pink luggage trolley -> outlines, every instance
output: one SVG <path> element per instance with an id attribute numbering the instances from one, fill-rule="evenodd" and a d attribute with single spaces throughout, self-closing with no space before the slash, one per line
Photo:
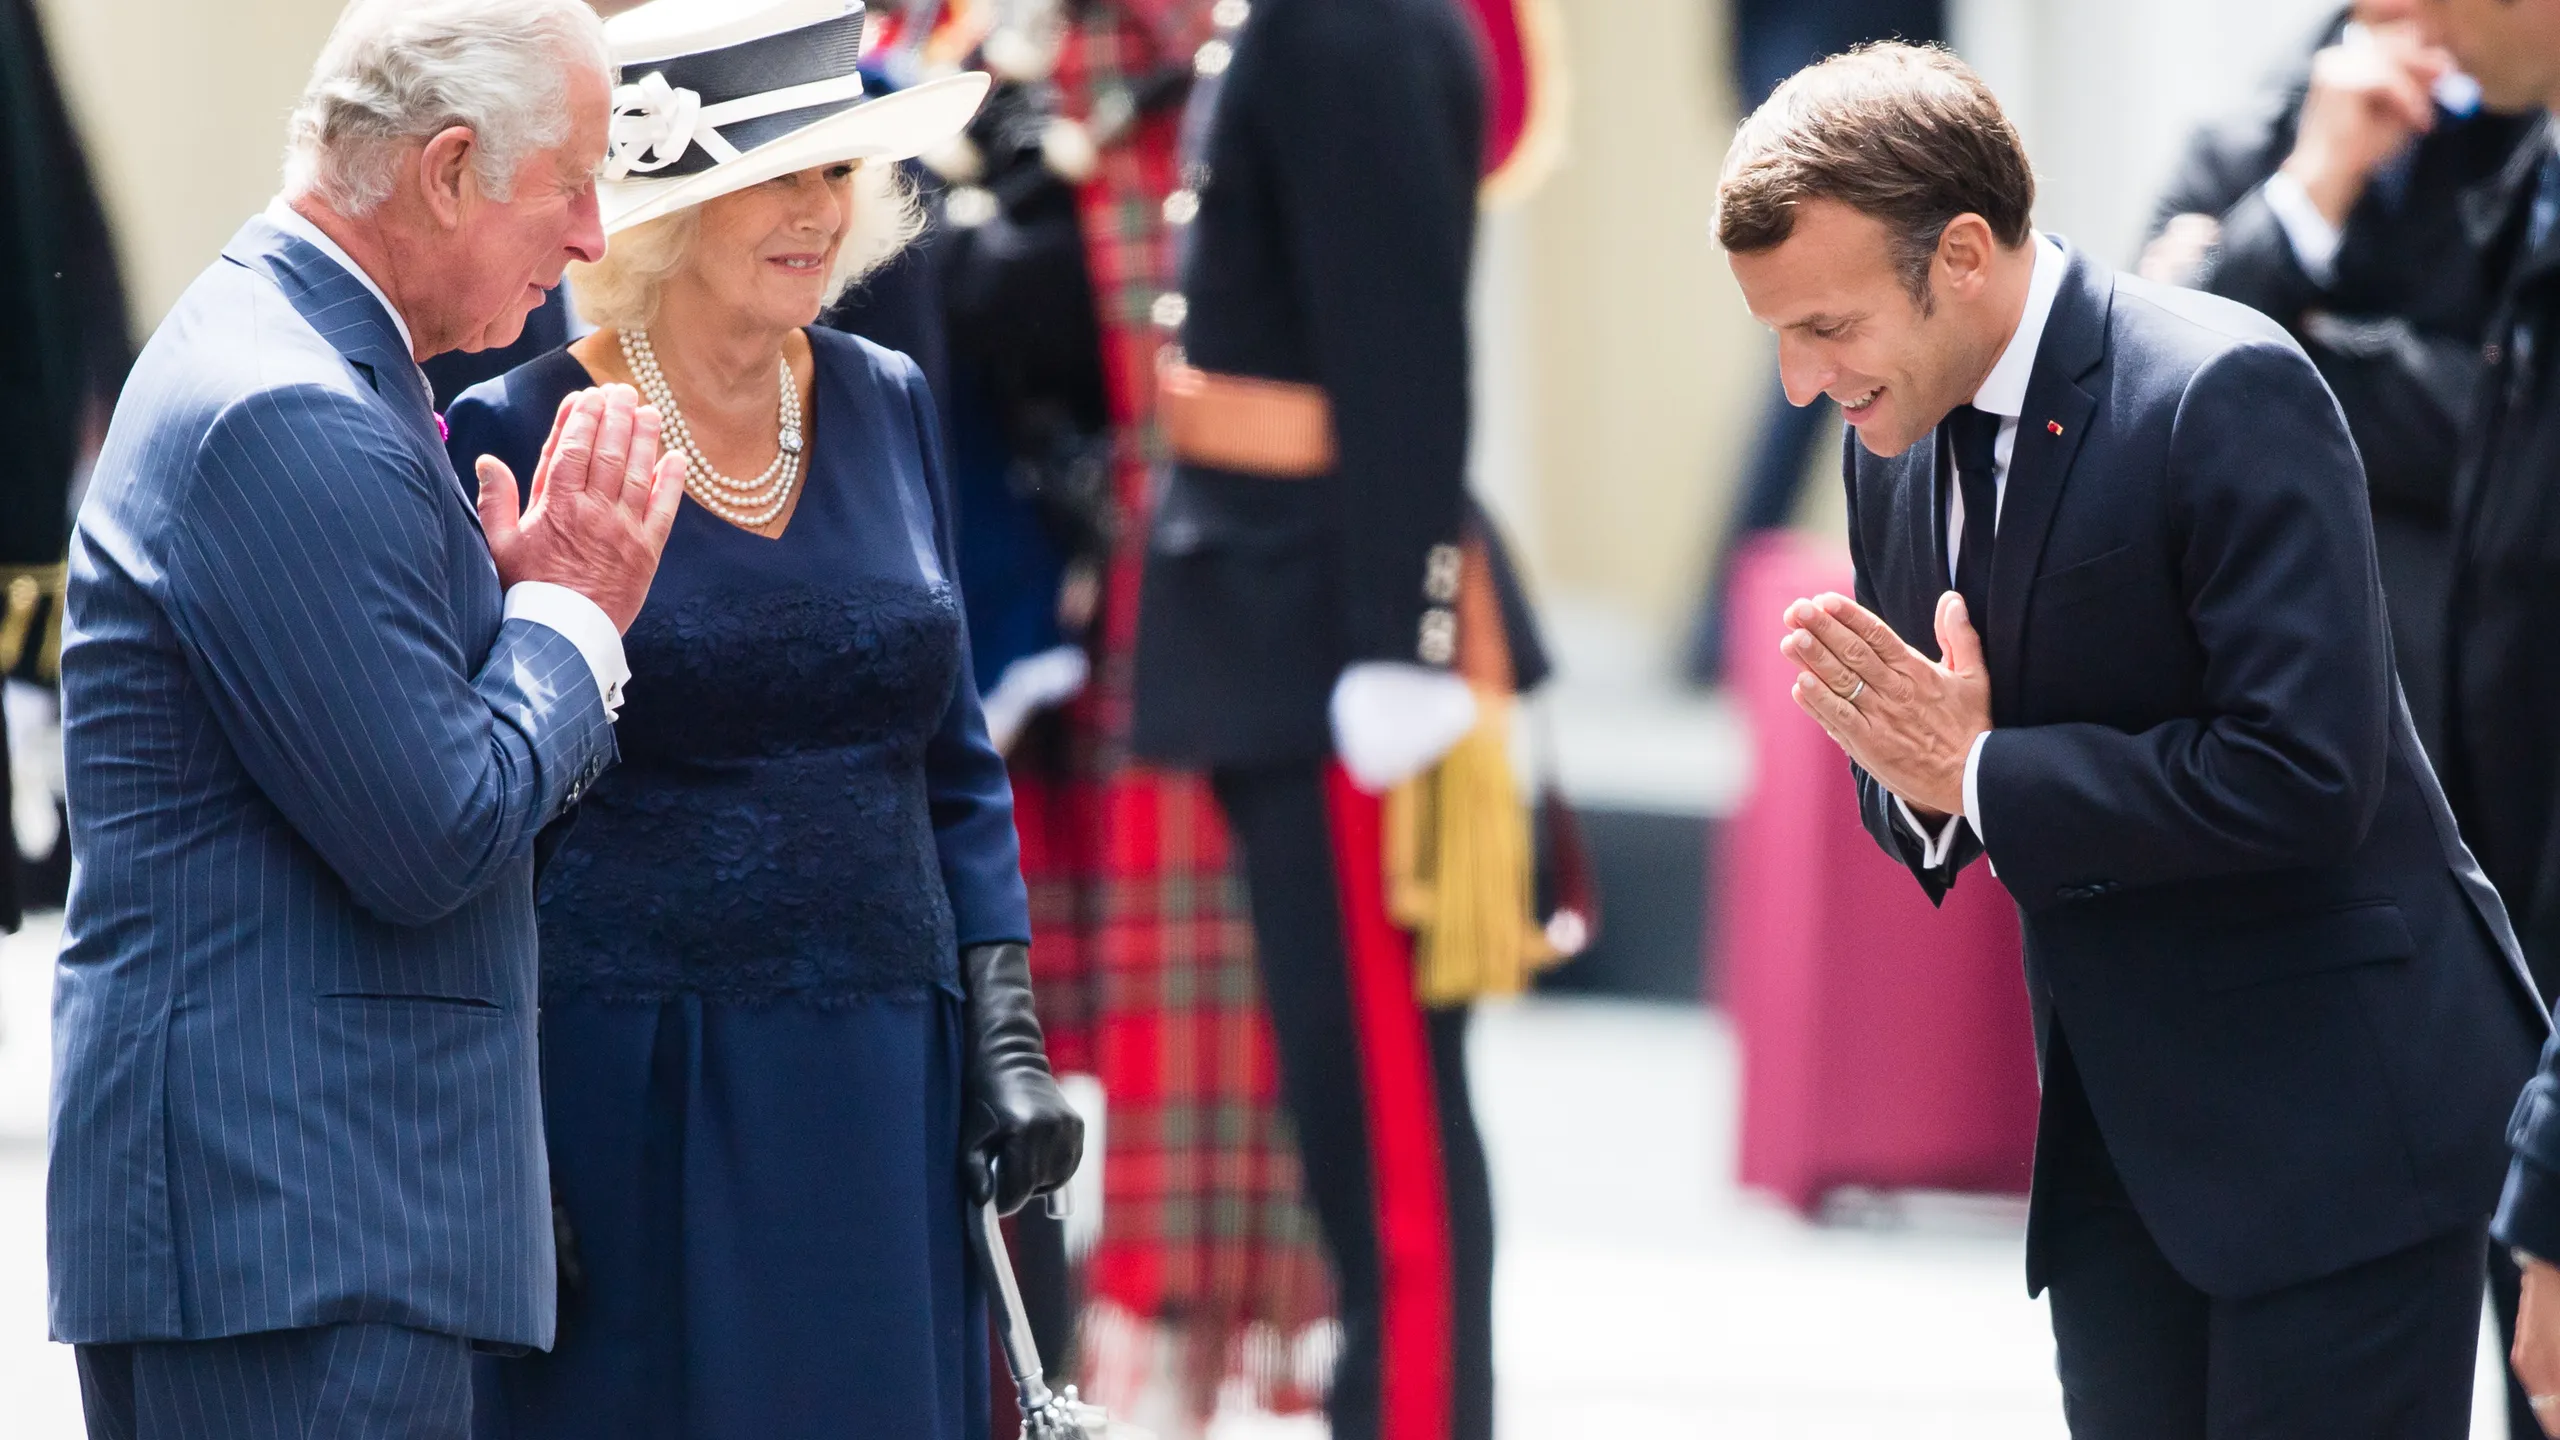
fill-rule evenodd
<path id="1" fill-rule="evenodd" d="M 2011 899 L 1981 860 L 1966 869 L 1942 908 L 1933 908 L 1909 873 L 1882 852 L 1860 823 L 1850 768 L 1834 743 L 1789 697 L 1795 667 L 1778 653 L 1784 607 L 1796 597 L 1851 590 L 1851 567 L 1838 549 L 1785 533 L 1757 542 L 1739 559 L 1728 609 L 1728 683 L 1745 711 L 1756 754 L 1749 798 L 1723 828 L 1717 886 L 1724 994 L 1742 1054 L 1741 1180 L 1811 1214 L 1831 1192 L 1845 1188 L 2023 1194 L 2028 1186 L 2038 1095 L 2018 921 Z"/>

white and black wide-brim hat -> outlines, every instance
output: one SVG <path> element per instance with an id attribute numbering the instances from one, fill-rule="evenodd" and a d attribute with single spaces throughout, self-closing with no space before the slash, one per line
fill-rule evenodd
<path id="1" fill-rule="evenodd" d="M 857 160 L 893 162 L 914 157 L 960 134 L 981 104 L 991 81 L 981 73 L 942 77 L 888 95 L 866 96 L 858 66 L 867 16 L 861 0 L 651 0 L 607 22 L 609 45 L 625 82 L 614 92 L 611 144 L 599 192 L 604 229 L 612 234 L 802 169 Z"/>

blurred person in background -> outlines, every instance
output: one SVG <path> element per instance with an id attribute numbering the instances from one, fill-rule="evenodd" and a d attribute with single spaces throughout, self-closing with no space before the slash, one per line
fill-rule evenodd
<path id="1" fill-rule="evenodd" d="M 89 1433 L 118 1440 L 262 1440 L 273 1435 L 460 1438 L 469 1430 L 473 1350 L 551 1343 L 556 1259 L 537 1101 L 534 840 L 614 759 L 624 628 L 641 605 L 681 494 L 681 471 L 658 463 L 658 420 L 627 391 L 582 395 L 560 408 L 531 517 L 491 490 L 477 513 L 446 465 L 419 360 L 510 340 L 569 261 L 602 254 L 593 176 L 607 149 L 610 72 L 599 22 L 580 0 L 365 0 L 338 20 L 290 121 L 284 191 L 185 292 L 142 356 L 115 414 L 72 544 L 63 675 L 75 871 L 57 972 L 47 1212 L 52 1336 L 75 1344 Z"/>
<path id="2" fill-rule="evenodd" d="M 8 764 L 0 780 L 0 814 L 9 814 L 24 866 L 0 860 L 0 925 L 13 930 L 22 909 L 59 905 L 68 871 L 59 810 L 61 759 L 56 697 L 65 547 L 74 494 L 96 454 L 132 355 L 124 293 L 113 243 L 85 152 L 63 100 L 38 13 L 31 0 L 9 0 L 0 7 L 0 115 L 17 141 L 0 154 L 0 410 L 18 446 L 0 495 L 0 675 L 8 676 L 5 730 Z"/>
<path id="3" fill-rule="evenodd" d="M 1754 437 L 1744 456 L 1739 485 L 1687 638 L 1683 669 L 1692 683 L 1714 684 L 1724 672 L 1725 598 L 1737 554 L 1753 537 L 1789 525 L 1803 493 L 1814 448 L 1834 416 L 1827 401 L 1801 407 L 1790 403 L 1782 389 L 1773 388 L 1762 403 Z M 1898 39 L 1914 43 L 1942 42 L 1947 36 L 1947 0 L 1733 0 L 1729 37 L 1739 109 L 1746 115 L 1757 109 L 1788 76 L 1819 60 L 1873 40 Z"/>
<path id="4" fill-rule="evenodd" d="M 974 1204 L 1012 1211 L 1073 1175 L 1083 1129 L 1052 1079 L 1030 986 L 1030 929 L 1006 773 L 983 722 L 958 587 L 953 520 L 935 403 L 913 361 L 814 322 L 844 285 L 906 244 L 916 221 L 897 163 L 958 133 L 986 93 L 980 74 L 869 96 L 855 71 L 869 15 L 857 0 L 656 1 L 618 15 L 607 29 L 625 80 L 600 200 L 611 253 L 572 272 L 573 293 L 596 333 L 464 395 L 451 414 L 453 464 L 494 487 L 537 471 L 549 415 L 595 383 L 635 385 L 663 415 L 686 491 L 654 590 L 628 631 L 631 692 L 620 722 L 621 766 L 586 790 L 540 891 L 543 1089 L 556 1201 L 574 1249 L 552 1353 L 489 1363 L 482 1384 L 483 1436 L 983 1440 L 990 1419 L 984 1295 L 966 1237 Z"/>
<path id="5" fill-rule="evenodd" d="M 2240 116 L 2199 128 L 2157 209 L 2140 268 L 2145 278 L 2204 289 L 2250 306 L 2284 324 L 2310 355 L 2342 405 L 2366 469 L 2377 550 L 2400 676 L 2423 742 L 2438 759 L 2443 709 L 2443 617 L 2450 571 L 2453 476 L 2494 297 L 2487 258 L 2465 222 L 2463 194 L 2497 176 L 2533 123 L 2484 109 L 2475 83 L 2415 33 L 2415 0 L 2360 0 L 2323 27 L 2307 60 L 2286 67 Z"/>
<path id="6" fill-rule="evenodd" d="M 2030 1292 L 2048 1292 L 2067 1421 L 2078 1440 L 2358 1435 L 2461 1440 L 2469 1434 L 2488 1219 L 2504 1160 L 2500 1124 L 2548 1026 L 2496 895 L 2463 847 L 2397 687 L 2356 448 L 2320 375 L 2281 327 L 2237 303 L 2123 276 L 2031 228 L 2034 179 L 2016 133 L 1981 80 L 1945 52 L 1886 45 L 1824 63 L 1785 85 L 1736 136 L 1719 190 L 1718 233 L 1753 314 L 1776 330 L 1790 395 L 1831 394 L 1854 429 L 1845 467 L 1858 600 L 1830 594 L 1787 607 L 1796 697 L 1852 758 L 1867 828 L 1934 899 L 1985 855 L 2019 905 L 2043 1085 L 2026 1255 Z"/>
<path id="7" fill-rule="evenodd" d="M 2453 479 L 2482 364 L 2481 343 L 2495 299 L 2489 256 L 2466 218 L 2464 196 L 2497 176 L 2536 126 L 2529 117 L 2500 114 L 2482 105 L 2478 85 L 2417 34 L 2417 0 L 2359 0 L 2323 25 L 2306 60 L 2285 66 L 2241 114 L 2199 127 L 2159 204 L 2139 269 L 2145 278 L 2208 290 L 2248 305 L 2286 325 L 2338 397 L 2365 467 L 2376 550 L 2400 680 L 2423 744 L 2443 767 L 2444 620 L 2451 576 Z M 2501 1255 L 2491 1257 L 2491 1282 L 2502 1335 L 2511 1341 L 2519 1290 L 2516 1268 Z M 2512 1435 L 2541 1435 L 2523 1393 L 2511 1380 L 2506 1409 Z"/>
<path id="8" fill-rule="evenodd" d="M 1238 856 L 1204 776 L 1138 764 L 1129 752 L 1131 666 L 1157 431 L 1155 302 L 1176 288 L 1180 124 L 1201 47 L 1213 37 L 1215 0 L 1097 0 L 1005 5 L 977 51 L 1001 82 L 961 143 L 928 154 L 943 195 L 931 259 L 949 332 L 947 411 L 974 656 L 1014 787 L 1045 1032 L 1060 1069 L 1094 1075 L 1108 1102 L 1101 1209 L 1081 1280 L 1076 1344 L 1041 1344 L 1054 1370 L 1167 1438 L 1200 1434 L 1220 1405 L 1299 1412 L 1319 1403 L 1332 1318 L 1323 1254 L 1280 1100 Z M 903 270 L 866 284 L 844 318 L 875 335 L 894 322 Z M 1045 1221 L 1034 1209 L 1018 1221 L 1017 1257 L 1040 1324 Z M 930 74 L 935 39 L 902 31 L 867 63 L 893 65 L 912 46 Z"/>
<path id="9" fill-rule="evenodd" d="M 1344 1335 L 1327 1407 L 1340 1440 L 1487 1440 L 1493 1427 L 1492 1200 L 1465 1071 L 1468 1004 L 1424 989 L 1418 941 L 1390 914 L 1386 880 L 1391 791 L 1420 780 L 1445 785 L 1510 697 L 1542 679 L 1545 663 L 1494 536 L 1465 491 L 1471 407 L 1466 296 L 1490 115 L 1482 22 L 1449 0 L 1228 0 L 1212 10 L 1218 32 L 1195 53 L 1180 190 L 1165 211 L 1182 221 L 1183 287 L 1150 307 L 1174 343 L 1159 356 L 1157 413 L 1173 461 L 1152 518 L 1137 622 L 1135 748 L 1142 757 L 1205 769 L 1242 852 L 1260 968 L 1307 1187 L 1329 1247 Z M 1479 655 L 1503 676 L 1479 690 Z"/>
<path id="10" fill-rule="evenodd" d="M 2490 254 L 2499 297 L 2483 353 L 2487 367 L 2463 437 L 2454 522 L 2454 579 L 2445 640 L 2448 658 L 2447 785 L 2467 836 L 2512 908 L 2526 953 L 2546 998 L 2560 979 L 2560 743 L 2551 724 L 2560 696 L 2548 659 L 2549 638 L 2560 625 L 2560 390 L 2550 352 L 2560 332 L 2560 161 L 2550 116 L 2560 105 L 2560 0 L 2422 0 L 2417 9 L 2425 42 L 2445 47 L 2478 82 L 2490 109 L 2536 118 L 2532 131 L 2501 174 L 2465 206 L 2472 240 Z M 2545 1431 L 2560 1436 L 2560 1271 L 2550 1261 L 2560 1257 L 2560 1045 L 2553 1045 L 2517 1108 L 2510 1132 L 2514 1156 L 2493 1232 L 2525 1272 L 2512 1364 Z"/>

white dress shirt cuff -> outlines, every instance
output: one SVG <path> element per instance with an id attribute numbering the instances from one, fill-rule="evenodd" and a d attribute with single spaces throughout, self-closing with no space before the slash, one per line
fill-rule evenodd
<path id="1" fill-rule="evenodd" d="M 577 648 L 592 672 L 609 720 L 618 718 L 625 685 L 630 675 L 620 634 L 608 616 L 592 600 L 562 585 L 527 581 L 512 586 L 505 595 L 504 618 L 509 621 L 521 619 L 553 629 L 565 637 Z"/>
<path id="2" fill-rule="evenodd" d="M 1964 819 L 1978 839 L 1984 839 L 1987 847 L 1987 837 L 1983 826 L 1978 791 L 1978 775 L 1989 733 L 1987 730 L 1977 736 L 1969 750 L 1963 777 L 1962 795 Z"/>
<path id="3" fill-rule="evenodd" d="M 1958 827 L 1966 823 L 1963 816 L 1946 816 L 1934 835 L 1909 805 L 1897 795 L 1892 798 L 1904 822 L 1923 844 L 1923 852 L 1920 865 L 1921 869 L 1936 869 L 1945 864 L 1958 835 Z"/>
<path id="4" fill-rule="evenodd" d="M 2281 170 L 2265 182 L 2262 193 L 2270 210 L 2275 216 L 2299 265 L 2308 277 L 2324 288 L 2334 283 L 2336 258 L 2343 239 L 2341 228 L 2331 223 L 2320 211 L 2298 179 Z"/>

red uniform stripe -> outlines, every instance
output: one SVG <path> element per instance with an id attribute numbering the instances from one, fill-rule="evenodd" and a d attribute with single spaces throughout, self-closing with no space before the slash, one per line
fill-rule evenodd
<path id="1" fill-rule="evenodd" d="M 1358 790 L 1338 763 L 1327 766 L 1327 792 L 1358 1054 L 1365 1086 L 1381 1309 L 1380 1440 L 1448 1440 L 1453 1422 L 1455 1280 L 1435 1084 L 1421 1009 L 1415 999 L 1411 939 L 1390 920 L 1385 904 L 1381 801 Z"/>

